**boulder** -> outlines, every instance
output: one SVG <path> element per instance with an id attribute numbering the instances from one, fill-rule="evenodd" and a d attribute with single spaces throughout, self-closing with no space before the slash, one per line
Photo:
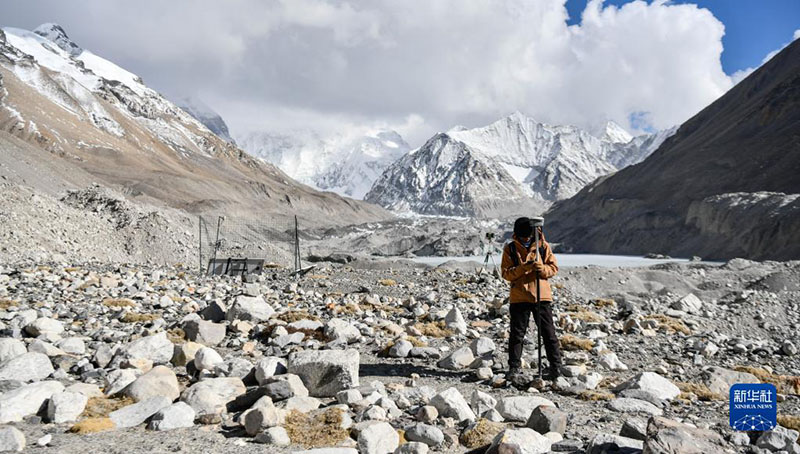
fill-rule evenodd
<path id="1" fill-rule="evenodd" d="M 30 382 L 43 380 L 53 373 L 54 369 L 48 356 L 42 353 L 34 352 L 29 352 L 18 356 L 14 357 L 0 367 L 0 380 L 17 380 L 23 382 Z"/>
<path id="2" fill-rule="evenodd" d="M 246 389 L 241 379 L 236 377 L 221 377 L 219 378 L 211 378 L 205 379 L 194 384 L 185 390 L 181 396 L 181 400 L 191 406 L 196 412 L 198 417 L 209 415 L 218 415 L 226 412 L 226 407 L 227 403 L 233 401 L 236 397 L 245 393 Z"/>
<path id="3" fill-rule="evenodd" d="M 357 342 L 362 338 L 360 331 L 354 326 L 345 320 L 333 318 L 327 322 L 324 329 L 324 333 L 327 338 L 332 341 L 336 340 L 347 343 L 352 343 Z"/>
<path id="4" fill-rule="evenodd" d="M 148 372 L 140 376 L 125 389 L 123 393 L 138 402 L 157 396 L 167 397 L 172 402 L 180 396 L 180 389 L 176 374 L 169 368 L 165 366 L 156 366 Z"/>
<path id="5" fill-rule="evenodd" d="M 24 450 L 26 446 L 26 440 L 24 434 L 16 428 L 11 426 L 0 427 L 0 452 L 20 452 Z"/>
<path id="6" fill-rule="evenodd" d="M 675 453 L 686 454 L 704 454 L 724 451 L 726 444 L 720 435 L 713 431 L 701 429 L 660 417 L 653 417 L 648 421 L 647 430 L 647 436 L 643 448 L 644 452 L 650 454 L 671 454 Z"/>
<path id="7" fill-rule="evenodd" d="M 406 340 L 402 339 L 394 343 L 388 352 L 388 356 L 396 358 L 404 358 L 408 356 L 414 347 L 412 343 Z"/>
<path id="8" fill-rule="evenodd" d="M 530 428 L 541 434 L 545 434 L 551 432 L 555 432 L 563 435 L 565 433 L 567 424 L 567 414 L 561 410 L 551 406 L 539 406 L 534 409 L 526 423 L 526 427 Z"/>
<path id="9" fill-rule="evenodd" d="M 548 406 L 555 407 L 554 403 L 546 398 L 535 396 L 509 396 L 501 398 L 498 402 L 496 409 L 507 421 L 524 422 L 528 421 L 534 410 L 540 406 Z"/>
<path id="10" fill-rule="evenodd" d="M 205 346 L 195 342 L 188 341 L 174 346 L 174 353 L 171 361 L 174 366 L 185 366 L 189 363 L 194 360 L 197 352 Z"/>
<path id="11" fill-rule="evenodd" d="M 472 352 L 475 357 L 481 357 L 492 354 L 496 350 L 496 346 L 493 340 L 487 337 L 481 337 L 472 341 L 469 346 Z"/>
<path id="12" fill-rule="evenodd" d="M 234 302 L 228 310 L 226 314 L 226 320 L 232 322 L 236 320 L 240 320 L 257 322 L 263 322 L 269 319 L 276 311 L 260 296 L 252 297 L 240 295 L 235 298 Z"/>
<path id="13" fill-rule="evenodd" d="M 618 357 L 616 353 L 612 352 L 608 352 L 600 355 L 598 362 L 601 366 L 609 370 L 614 371 L 628 371 L 628 366 L 621 361 Z"/>
<path id="14" fill-rule="evenodd" d="M 444 320 L 446 328 L 450 329 L 456 333 L 463 335 L 467 333 L 468 326 L 461 312 L 458 308 L 452 308 L 446 315 Z"/>
<path id="15" fill-rule="evenodd" d="M 731 386 L 738 383 L 760 383 L 760 381 L 755 375 L 745 372 L 740 372 L 716 366 L 712 366 L 705 370 L 703 374 L 705 383 L 711 391 L 728 397 Z"/>
<path id="16" fill-rule="evenodd" d="M 253 408 L 244 413 L 243 424 L 247 435 L 254 436 L 271 427 L 275 427 L 284 424 L 287 411 L 274 407 L 268 397 L 263 399 L 256 403 Z"/>
<path id="17" fill-rule="evenodd" d="M 0 424 L 4 424 L 10 422 L 20 421 L 27 416 L 37 414 L 43 407 L 47 400 L 57 393 L 61 392 L 65 389 L 62 384 L 56 381 L 42 381 L 25 385 L 7 392 L 0 394 Z"/>
<path id="18" fill-rule="evenodd" d="M 219 344 L 225 339 L 226 331 L 226 325 L 209 321 L 198 319 L 193 319 L 186 321 L 183 325 L 183 329 L 188 340 L 207 346 L 215 346 Z"/>
<path id="19" fill-rule="evenodd" d="M 493 440 L 488 452 L 496 452 L 499 454 L 544 454 L 549 452 L 553 441 L 530 428 L 508 428 L 499 433 Z"/>
<path id="20" fill-rule="evenodd" d="M 430 404 L 436 408 L 441 416 L 454 418 L 457 422 L 468 421 L 475 421 L 476 417 L 474 413 L 460 392 L 455 387 L 450 387 L 433 396 L 430 400 Z"/>
<path id="21" fill-rule="evenodd" d="M 435 426 L 421 423 L 417 423 L 405 428 L 405 438 L 410 441 L 414 441 L 423 443 L 429 446 L 436 447 L 440 446 L 444 441 L 444 435 L 442 431 Z"/>
<path id="22" fill-rule="evenodd" d="M 263 384 L 268 379 L 275 375 L 284 374 L 287 372 L 287 368 L 285 360 L 281 358 L 272 356 L 259 359 L 254 368 L 255 373 L 255 377 L 259 384 Z"/>
<path id="23" fill-rule="evenodd" d="M 471 349 L 469 346 L 464 346 L 454 351 L 449 355 L 442 359 L 437 364 L 437 366 L 444 369 L 453 370 L 460 370 L 468 367 L 473 362 L 475 358 Z"/>
<path id="24" fill-rule="evenodd" d="M 654 416 L 660 416 L 664 413 L 662 410 L 651 403 L 644 400 L 623 397 L 614 399 L 608 402 L 607 408 L 618 412 L 629 413 L 642 413 Z"/>
<path id="25" fill-rule="evenodd" d="M 13 338 L 0 338 L 0 365 L 27 352 L 24 342 Z"/>
<path id="26" fill-rule="evenodd" d="M 478 416 L 481 416 L 486 413 L 486 412 L 495 408 L 498 401 L 490 395 L 475 389 L 471 396 L 471 406 L 472 408 Z"/>
<path id="27" fill-rule="evenodd" d="M 37 337 L 41 335 L 59 335 L 64 332 L 64 328 L 61 322 L 52 318 L 42 317 L 25 326 L 26 333 L 34 337 Z"/>
<path id="28" fill-rule="evenodd" d="M 105 378 L 104 394 L 107 396 L 113 396 L 127 388 L 132 383 L 136 380 L 140 373 L 137 369 L 117 369 L 108 373 Z"/>
<path id="29" fill-rule="evenodd" d="M 637 454 L 641 453 L 643 446 L 643 441 L 633 439 L 611 434 L 601 433 L 594 436 L 586 448 L 586 454 L 608 454 L 612 453 L 627 454 Z"/>
<path id="30" fill-rule="evenodd" d="M 82 394 L 74 392 L 68 392 L 66 391 L 53 394 L 47 404 L 47 419 L 51 422 L 59 424 L 62 423 L 76 421 L 85 408 L 88 401 L 88 397 Z"/>
<path id="31" fill-rule="evenodd" d="M 361 454 L 392 454 L 399 445 L 399 434 L 391 425 L 385 422 L 377 422 L 367 426 L 359 432 L 357 441 L 358 451 Z"/>
<path id="32" fill-rule="evenodd" d="M 127 428 L 136 426 L 145 422 L 148 418 L 152 416 L 160 410 L 171 405 L 171 400 L 162 396 L 155 396 L 137 403 L 126 406 L 110 413 L 109 417 L 116 428 Z"/>
<path id="33" fill-rule="evenodd" d="M 215 367 L 223 363 L 224 359 L 213 349 L 209 347 L 203 347 L 195 353 L 194 364 L 198 370 L 204 370 L 213 371 Z"/>
<path id="34" fill-rule="evenodd" d="M 358 350 L 330 350 L 318 351 L 308 350 L 292 353 L 289 358 L 288 372 L 299 376 L 308 389 L 311 396 L 320 397 L 333 397 L 339 391 L 357 387 L 359 383 L 359 354 Z"/>
<path id="35" fill-rule="evenodd" d="M 86 350 L 85 342 L 81 338 L 75 337 L 69 337 L 61 340 L 56 343 L 57 347 L 68 354 L 80 356 L 85 354 Z"/>
<path id="36" fill-rule="evenodd" d="M 690 293 L 685 296 L 672 304 L 672 308 L 674 309 L 692 314 L 699 314 L 702 310 L 703 306 L 703 302 L 695 295 Z"/>
<path id="37" fill-rule="evenodd" d="M 258 443 L 274 445 L 275 446 L 287 446 L 291 444 L 290 438 L 286 430 L 282 427 L 276 426 L 278 427 L 271 427 L 256 435 L 254 441 Z"/>
<path id="38" fill-rule="evenodd" d="M 162 431 L 175 429 L 193 427 L 196 414 L 193 408 L 184 402 L 176 402 L 169 406 L 161 409 L 153 415 L 147 427 L 148 429 L 153 430 Z"/>
<path id="39" fill-rule="evenodd" d="M 166 364 L 172 359 L 174 351 L 174 347 L 163 331 L 156 334 L 140 338 L 131 342 L 123 348 L 128 359 L 144 359 L 152 361 L 155 364 Z"/>
<path id="40" fill-rule="evenodd" d="M 398 447 L 394 452 L 394 454 L 428 454 L 430 448 L 426 444 L 418 442 L 406 442 Z"/>
<path id="41" fill-rule="evenodd" d="M 647 391 L 658 397 L 659 399 L 670 400 L 676 398 L 680 393 L 680 389 L 669 380 L 654 372 L 642 372 L 616 387 L 614 391 L 618 392 L 629 389 L 639 389 Z"/>
<path id="42" fill-rule="evenodd" d="M 795 449 L 798 438 L 798 431 L 789 429 L 779 425 L 772 430 L 764 432 L 760 435 L 756 441 L 756 446 L 760 448 L 775 452 L 776 451 L 788 451 L 792 453 L 796 453 L 800 451 Z"/>

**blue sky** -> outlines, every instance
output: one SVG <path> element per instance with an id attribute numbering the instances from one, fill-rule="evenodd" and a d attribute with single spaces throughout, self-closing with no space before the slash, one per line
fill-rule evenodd
<path id="1" fill-rule="evenodd" d="M 791 41 L 795 30 L 800 29 L 800 0 L 698 0 L 688 1 L 677 0 L 669 2 L 676 4 L 694 4 L 710 10 L 725 26 L 726 32 L 723 41 L 722 67 L 728 75 L 740 70 L 759 66 L 765 56 L 786 43 Z M 567 0 L 567 7 L 570 17 L 569 25 L 578 23 L 588 0 Z M 606 0 L 603 4 L 619 6 L 634 0 Z"/>

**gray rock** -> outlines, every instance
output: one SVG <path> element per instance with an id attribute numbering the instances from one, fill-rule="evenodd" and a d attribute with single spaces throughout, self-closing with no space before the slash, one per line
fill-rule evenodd
<path id="1" fill-rule="evenodd" d="M 410 353 L 414 346 L 407 340 L 402 339 L 398 341 L 389 349 L 388 354 L 391 357 L 399 358 L 403 358 L 407 357 Z"/>
<path id="2" fill-rule="evenodd" d="M 258 434 L 271 427 L 275 427 L 284 424 L 287 411 L 274 407 L 271 403 L 267 404 L 267 400 L 258 402 L 252 409 L 247 411 L 244 416 L 244 424 L 246 433 L 251 436 L 255 436 Z"/>
<path id="3" fill-rule="evenodd" d="M 197 369 L 202 371 L 203 370 L 213 371 L 215 367 L 223 363 L 224 361 L 222 357 L 213 349 L 209 347 L 203 347 L 195 353 L 194 364 Z"/>
<path id="4" fill-rule="evenodd" d="M 586 448 L 586 454 L 636 454 L 641 453 L 643 446 L 643 441 L 610 434 L 601 433 L 594 436 Z"/>
<path id="5" fill-rule="evenodd" d="M 612 352 L 608 352 L 600 355 L 598 362 L 601 366 L 609 370 L 614 371 L 628 371 L 628 366 L 619 359 L 616 353 Z"/>
<path id="6" fill-rule="evenodd" d="M 646 428 L 646 422 L 642 420 L 636 419 L 626 419 L 623 423 L 622 427 L 620 431 L 619 435 L 625 437 L 644 441 L 647 435 Z"/>
<path id="7" fill-rule="evenodd" d="M 0 452 L 19 452 L 24 450 L 26 446 L 26 440 L 24 434 L 16 428 L 11 426 L 0 427 Z"/>
<path id="8" fill-rule="evenodd" d="M 176 402 L 169 406 L 161 409 L 153 415 L 147 427 L 147 429 L 161 431 L 192 427 L 196 416 L 194 409 L 184 402 Z"/>
<path id="9" fill-rule="evenodd" d="M 157 396 L 167 397 L 172 402 L 180 396 L 180 389 L 176 374 L 169 368 L 165 366 L 157 366 L 146 373 L 140 376 L 123 390 L 123 393 L 138 402 Z"/>
<path id="10" fill-rule="evenodd" d="M 648 421 L 647 432 L 647 438 L 644 442 L 643 449 L 645 453 L 660 454 L 671 454 L 675 453 L 688 454 L 700 454 L 722 452 L 726 444 L 720 435 L 712 431 L 697 428 L 661 417 L 653 417 Z"/>
<path id="11" fill-rule="evenodd" d="M 625 413 L 643 413 L 654 416 L 659 416 L 663 414 L 662 410 L 649 402 L 637 399 L 629 398 L 617 398 L 608 402 L 607 407 L 612 410 Z"/>
<path id="12" fill-rule="evenodd" d="M 271 356 L 259 359 L 254 368 L 255 373 L 255 377 L 259 384 L 263 384 L 268 379 L 275 375 L 284 374 L 287 372 L 287 368 L 285 360 L 278 357 Z"/>
<path id="13" fill-rule="evenodd" d="M 757 447 L 771 451 L 789 451 L 798 439 L 798 431 L 792 430 L 779 425 L 772 430 L 762 433 L 756 441 L 756 445 Z"/>
<path id="14" fill-rule="evenodd" d="M 450 329 L 457 333 L 462 335 L 466 334 L 468 330 L 468 326 L 462 315 L 461 311 L 457 308 L 452 308 L 446 315 L 444 320 L 445 322 L 445 326 Z"/>
<path id="15" fill-rule="evenodd" d="M 496 350 L 496 346 L 493 340 L 487 337 L 481 337 L 472 341 L 469 346 L 472 352 L 475 357 L 482 357 L 486 355 L 490 355 Z"/>
<path id="16" fill-rule="evenodd" d="M 394 452 L 394 454 L 426 454 L 429 452 L 429 448 L 426 444 L 418 442 L 408 442 L 399 446 Z"/>
<path id="17" fill-rule="evenodd" d="M 526 396 L 510 396 L 504 397 L 499 400 L 496 408 L 501 415 L 508 421 L 525 422 L 528 420 L 535 409 L 540 406 L 548 406 L 555 407 L 554 403 L 546 398 L 535 396 Z"/>
<path id="18" fill-rule="evenodd" d="M 79 356 L 85 354 L 86 350 L 85 342 L 81 338 L 75 337 L 68 337 L 57 342 L 56 346 L 63 351 L 69 354 L 75 355 Z"/>
<path id="19" fill-rule="evenodd" d="M 52 395 L 64 391 L 63 385 L 56 381 L 42 381 L 25 385 L 0 395 L 0 424 L 11 422 L 21 421 L 24 417 L 36 414 L 42 409 L 46 401 L 52 397 Z"/>
<path id="20" fill-rule="evenodd" d="M 760 381 L 755 375 L 745 372 L 740 372 L 716 366 L 712 366 L 705 370 L 703 375 L 705 383 L 712 392 L 728 396 L 729 392 L 731 386 L 738 383 L 760 383 Z"/>
<path id="21" fill-rule="evenodd" d="M 442 359 L 437 364 L 437 366 L 444 369 L 453 370 L 460 370 L 468 367 L 473 362 L 475 358 L 470 347 L 464 346 L 454 351 L 449 355 Z"/>
<path id="22" fill-rule="evenodd" d="M 549 432 L 555 432 L 563 435 L 565 433 L 567 424 L 567 414 L 557 408 L 549 406 L 538 406 L 531 414 L 525 426 L 530 428 L 541 434 L 545 434 Z"/>
<path id="23" fill-rule="evenodd" d="M 271 427 L 256 435 L 254 441 L 258 443 L 267 444 L 278 446 L 287 446 L 291 444 L 290 438 L 286 430 L 282 427 Z"/>
<path id="24" fill-rule="evenodd" d="M 650 403 L 660 408 L 664 405 L 665 401 L 660 398 L 650 391 L 645 390 L 641 389 L 629 389 L 621 391 L 618 395 L 618 397 L 642 400 Z"/>
<path id="25" fill-rule="evenodd" d="M 222 301 L 218 300 L 213 300 L 200 312 L 200 316 L 205 320 L 213 322 L 219 322 L 224 321 L 226 317 L 227 307 Z"/>
<path id="26" fill-rule="evenodd" d="M 358 329 L 347 321 L 339 319 L 331 319 L 325 324 L 324 333 L 327 338 L 332 341 L 337 340 L 348 344 L 360 341 L 362 336 Z"/>
<path id="27" fill-rule="evenodd" d="M 468 421 L 475 421 L 476 417 L 474 413 L 460 392 L 455 387 L 450 387 L 433 396 L 430 400 L 430 404 L 436 408 L 441 416 L 454 418 L 457 422 Z"/>
<path id="28" fill-rule="evenodd" d="M 173 365 L 180 366 L 185 366 L 189 363 L 194 360 L 197 352 L 205 346 L 195 342 L 188 341 L 181 344 L 175 345 L 172 359 L 171 361 Z"/>
<path id="29" fill-rule="evenodd" d="M 24 382 L 29 382 L 43 380 L 52 374 L 54 370 L 50 360 L 47 355 L 36 352 L 28 352 L 11 359 L 0 368 L 0 380 L 16 380 Z"/>
<path id="30" fill-rule="evenodd" d="M 389 424 L 385 422 L 376 422 L 369 425 L 359 432 L 357 444 L 359 454 L 392 454 L 399 445 L 399 435 L 395 429 Z"/>
<path id="31" fill-rule="evenodd" d="M 60 335 L 64 330 L 62 323 L 57 320 L 50 318 L 43 317 L 37 319 L 33 322 L 25 326 L 25 330 L 30 336 L 37 337 L 41 335 Z"/>
<path id="32" fill-rule="evenodd" d="M 339 391 L 357 387 L 359 383 L 359 351 L 351 349 L 352 350 L 333 350 L 317 351 L 307 350 L 294 353 L 290 355 L 288 369 L 290 373 L 298 375 L 308 389 L 311 396 L 320 397 L 333 397 Z"/>
<path id="33" fill-rule="evenodd" d="M 652 393 L 660 399 L 669 400 L 673 399 L 680 394 L 680 389 L 667 379 L 656 373 L 652 372 L 641 372 L 622 384 L 618 385 L 614 390 L 618 392 L 628 389 L 641 389 Z"/>
<path id="34" fill-rule="evenodd" d="M 171 400 L 162 396 L 156 396 L 134 404 L 126 406 L 110 413 L 109 416 L 116 428 L 127 428 L 136 426 L 145 422 L 150 417 L 160 410 L 171 405 Z"/>
<path id="35" fill-rule="evenodd" d="M 730 437 L 729 441 L 735 446 L 746 446 L 750 444 L 750 438 L 747 433 L 743 432 L 734 432 Z"/>
<path id="36" fill-rule="evenodd" d="M 698 297 L 691 293 L 690 293 L 685 296 L 671 305 L 674 309 L 692 314 L 698 314 L 702 312 L 703 302 Z"/>
<path id="37" fill-rule="evenodd" d="M 25 345 L 22 341 L 12 338 L 0 338 L 0 365 L 27 352 Z"/>
<path id="38" fill-rule="evenodd" d="M 241 320 L 257 322 L 263 322 L 269 319 L 276 311 L 260 296 L 254 297 L 250 297 L 242 295 L 236 297 L 234 302 L 228 310 L 226 314 L 226 320 L 232 322 L 235 320 Z"/>
<path id="39" fill-rule="evenodd" d="M 109 372 L 105 378 L 104 394 L 107 396 L 113 396 L 122 391 L 135 381 L 140 373 L 137 369 L 118 369 Z"/>
<path id="40" fill-rule="evenodd" d="M 194 384 L 183 392 L 181 396 L 181 401 L 185 402 L 193 408 L 199 417 L 210 415 L 218 415 L 226 412 L 226 404 L 234 399 L 238 396 L 246 392 L 246 388 L 240 378 L 234 377 L 221 377 L 219 378 L 208 378 Z"/>
<path id="41" fill-rule="evenodd" d="M 441 445 L 444 441 L 444 433 L 438 428 L 431 425 L 421 423 L 417 423 L 405 428 L 405 438 L 410 441 L 414 441 L 423 443 L 429 446 L 436 447 Z"/>
<path id="42" fill-rule="evenodd" d="M 508 428 L 499 433 L 493 440 L 488 452 L 495 452 L 505 454 L 544 454 L 549 452 L 553 442 L 548 438 L 529 428 Z"/>
<path id="43" fill-rule="evenodd" d="M 219 344 L 225 339 L 226 331 L 226 325 L 209 321 L 197 319 L 187 320 L 183 325 L 183 329 L 186 334 L 186 338 L 191 341 L 207 346 L 215 346 Z"/>
<path id="44" fill-rule="evenodd" d="M 126 356 L 131 359 L 146 359 L 151 361 L 155 364 L 164 364 L 169 363 L 173 356 L 174 350 L 173 344 L 168 339 L 165 332 L 163 331 L 153 335 L 144 337 L 131 342 L 124 348 Z"/>
<path id="45" fill-rule="evenodd" d="M 349 390 L 340 391 L 336 394 L 336 398 L 337 402 L 341 404 L 350 405 L 355 403 L 363 399 L 362 393 L 356 389 L 351 389 Z"/>
<path id="46" fill-rule="evenodd" d="M 486 412 L 495 408 L 498 401 L 490 395 L 485 393 L 478 390 L 474 390 L 471 396 L 471 406 L 474 411 L 477 415 L 481 416 L 486 413 Z"/>
<path id="47" fill-rule="evenodd" d="M 318 448 L 314 449 L 298 451 L 295 451 L 291 454 L 359 454 L 358 450 L 354 448 Z"/>
<path id="48" fill-rule="evenodd" d="M 82 394 L 74 392 L 60 392 L 52 395 L 47 404 L 47 419 L 52 422 L 58 424 L 68 422 L 76 421 L 85 408 L 88 401 L 88 397 Z"/>

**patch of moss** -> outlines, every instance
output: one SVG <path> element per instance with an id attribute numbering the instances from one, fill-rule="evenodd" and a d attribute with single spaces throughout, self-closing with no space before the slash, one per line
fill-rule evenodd
<path id="1" fill-rule="evenodd" d="M 596 323 L 604 321 L 606 319 L 601 315 L 591 311 L 583 309 L 579 309 L 581 310 L 567 312 L 566 314 L 570 316 L 571 318 L 591 323 Z"/>
<path id="2" fill-rule="evenodd" d="M 590 339 L 579 338 L 570 334 L 566 334 L 560 337 L 560 345 L 563 350 L 576 351 L 580 350 L 589 351 L 594 347 L 594 342 Z"/>
<path id="3" fill-rule="evenodd" d="M 800 432 L 800 416 L 788 415 L 779 414 L 777 417 L 777 423 L 786 428 Z"/>
<path id="4" fill-rule="evenodd" d="M 349 430 L 342 428 L 342 410 L 338 408 L 329 408 L 327 410 L 309 415 L 293 410 L 287 415 L 284 426 L 292 442 L 309 449 L 334 446 L 345 440 L 349 437 Z"/>
<path id="5" fill-rule="evenodd" d="M 5 310 L 11 307 L 15 307 L 19 305 L 20 304 L 16 301 L 2 298 L 0 298 L 0 309 Z"/>
<path id="6" fill-rule="evenodd" d="M 292 323 L 301 320 L 306 320 L 319 321 L 319 317 L 311 314 L 305 310 L 296 310 L 292 311 L 287 311 L 279 314 L 276 318 L 287 323 Z"/>
<path id="7" fill-rule="evenodd" d="M 595 306 L 595 307 L 600 308 L 613 307 L 617 306 L 615 300 L 611 299 L 602 298 L 598 298 L 592 301 Z"/>
<path id="8" fill-rule="evenodd" d="M 174 344 L 182 344 L 186 342 L 186 334 L 184 330 L 178 327 L 176 327 L 167 331 L 167 338 Z"/>
<path id="9" fill-rule="evenodd" d="M 473 449 L 485 446 L 490 444 L 496 435 L 500 433 L 504 427 L 502 424 L 490 421 L 484 418 L 481 418 L 473 425 L 469 427 L 460 435 L 459 440 L 461 444 L 470 449 Z"/>

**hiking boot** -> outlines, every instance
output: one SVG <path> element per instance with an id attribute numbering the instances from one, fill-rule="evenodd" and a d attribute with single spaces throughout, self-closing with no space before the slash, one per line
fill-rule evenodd
<path id="1" fill-rule="evenodd" d="M 516 379 L 520 378 L 522 374 L 521 368 L 519 367 L 511 367 L 506 375 L 506 379 L 510 382 L 512 382 Z"/>
<path id="2" fill-rule="evenodd" d="M 560 365 L 552 365 L 543 375 L 543 379 L 546 380 L 550 381 L 554 381 L 561 376 L 560 369 Z"/>

